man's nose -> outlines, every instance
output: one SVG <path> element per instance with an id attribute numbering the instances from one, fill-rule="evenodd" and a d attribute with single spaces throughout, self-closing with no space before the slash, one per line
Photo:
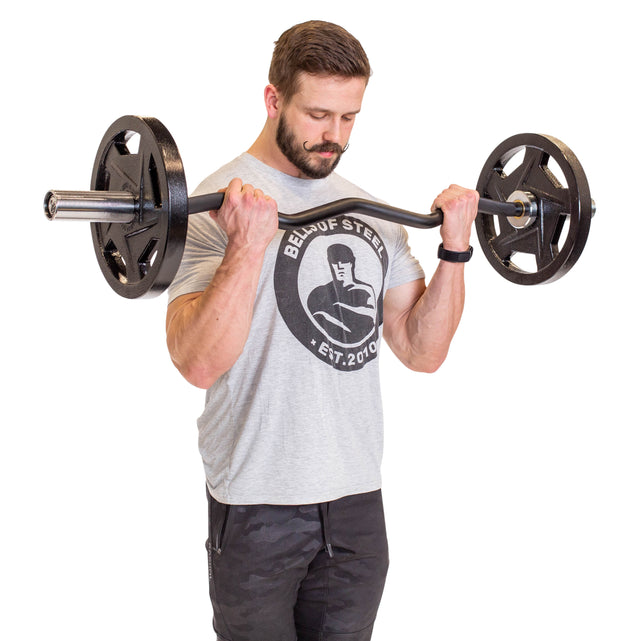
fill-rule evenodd
<path id="1" fill-rule="evenodd" d="M 333 118 L 328 121 L 324 132 L 323 139 L 327 142 L 340 143 L 340 122 L 338 118 Z"/>

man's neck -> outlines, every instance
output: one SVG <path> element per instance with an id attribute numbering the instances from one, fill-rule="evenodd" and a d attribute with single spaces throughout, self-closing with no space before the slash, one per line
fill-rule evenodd
<path id="1" fill-rule="evenodd" d="M 271 131 L 270 123 L 267 122 L 258 137 L 246 152 L 265 164 L 281 172 L 293 177 L 307 179 L 309 178 L 287 159 L 281 151 L 276 142 L 275 137 L 275 132 Z"/>

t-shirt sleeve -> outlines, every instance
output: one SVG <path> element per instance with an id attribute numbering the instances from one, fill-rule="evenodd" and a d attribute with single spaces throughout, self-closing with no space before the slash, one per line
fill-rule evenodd
<path id="1" fill-rule="evenodd" d="M 184 252 L 180 266 L 176 275 L 168 290 L 168 297 L 169 303 L 182 295 L 204 291 L 211 281 L 224 256 L 227 240 L 226 234 L 222 230 L 211 218 L 207 212 L 190 215 Z"/>
<path id="2" fill-rule="evenodd" d="M 405 228 L 399 225 L 395 225 L 397 231 L 390 269 L 388 288 L 392 288 L 419 279 L 424 278 L 425 274 L 418 260 L 413 256 L 408 241 L 408 234 Z"/>

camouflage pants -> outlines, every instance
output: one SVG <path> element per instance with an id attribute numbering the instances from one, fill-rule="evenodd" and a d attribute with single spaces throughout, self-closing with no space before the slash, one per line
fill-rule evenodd
<path id="1" fill-rule="evenodd" d="M 346 497 L 329 503 L 297 506 L 247 505 L 225 506 L 209 496 L 209 538 L 207 542 L 210 588 L 214 627 L 220 641 L 370 641 L 388 567 L 388 551 L 381 492 L 377 491 Z"/>

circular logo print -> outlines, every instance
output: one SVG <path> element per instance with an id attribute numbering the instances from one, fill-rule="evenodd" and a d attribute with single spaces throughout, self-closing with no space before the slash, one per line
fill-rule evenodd
<path id="1" fill-rule="evenodd" d="M 338 369 L 345 371 L 357 370 L 376 357 L 378 350 L 379 328 L 382 323 L 383 285 L 388 266 L 388 254 L 383 242 L 375 230 L 362 220 L 348 216 L 338 216 L 301 228 L 285 232 L 279 248 L 275 269 L 274 284 L 279 311 L 290 331 L 301 343 L 321 360 Z"/>

